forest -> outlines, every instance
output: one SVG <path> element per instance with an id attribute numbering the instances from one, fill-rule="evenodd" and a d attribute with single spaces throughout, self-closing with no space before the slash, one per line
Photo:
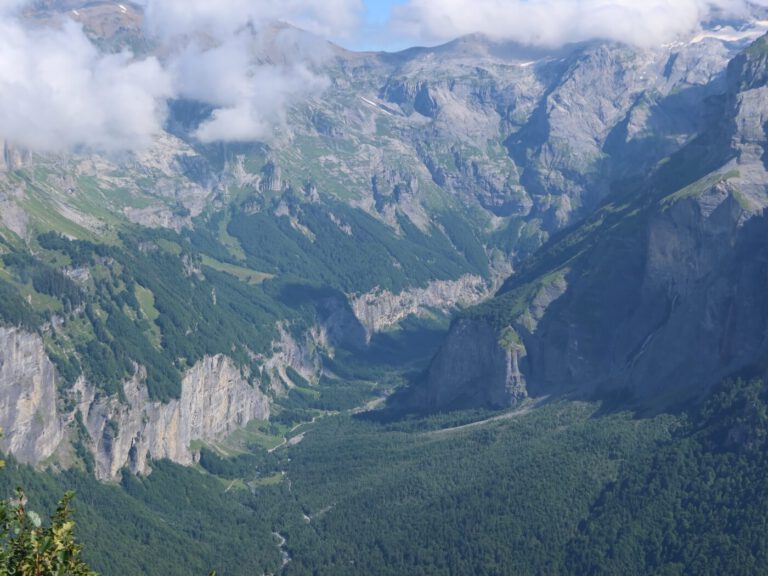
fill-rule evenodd
<path id="1" fill-rule="evenodd" d="M 285 538 L 290 560 L 282 569 L 283 574 L 575 574 L 760 574 L 765 567 L 768 548 L 765 526 L 768 420 L 768 402 L 762 380 L 732 380 L 723 384 L 707 401 L 684 413 L 641 417 L 627 412 L 614 412 L 599 403 L 562 399 L 525 406 L 502 414 L 480 411 L 422 416 L 388 412 L 329 415 L 303 427 L 304 441 L 269 454 L 258 445 L 232 459 L 205 448 L 197 470 L 157 461 L 150 476 L 141 479 L 126 472 L 120 485 L 101 485 L 81 471 L 45 475 L 12 461 L 0 475 L 0 490 L 6 494 L 23 484 L 36 508 L 49 513 L 57 505 L 54 495 L 76 490 L 75 517 L 86 560 L 102 574 L 207 574 L 210 569 L 229 575 L 276 571 L 282 564 L 276 532 Z"/>

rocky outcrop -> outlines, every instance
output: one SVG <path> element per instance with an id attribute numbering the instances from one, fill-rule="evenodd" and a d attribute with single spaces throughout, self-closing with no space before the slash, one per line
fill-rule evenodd
<path id="1" fill-rule="evenodd" d="M 193 440 L 217 441 L 254 419 L 269 419 L 270 399 L 229 358 L 221 355 L 202 359 L 184 375 L 181 397 L 166 404 L 150 401 L 145 382 L 145 371 L 139 367 L 134 377 L 124 384 L 124 399 L 102 396 L 81 377 L 71 391 L 92 442 L 89 447 L 95 457 L 97 478 L 108 480 L 117 478 L 124 466 L 136 473 L 149 473 L 148 459 L 168 459 L 186 466 L 194 461 Z M 0 426 L 3 431 L 0 448 L 22 462 L 38 465 L 54 457 L 67 437 L 67 428 L 74 425 L 74 413 L 63 412 L 57 404 L 60 395 L 55 367 L 48 357 L 41 336 L 15 328 L 0 328 Z"/>
<path id="2" fill-rule="evenodd" d="M 42 340 L 38 335 L 25 332 L 17 328 L 0 327 L 0 426 L 4 435 L 0 440 L 0 449 L 4 452 L 13 454 L 19 461 L 26 463 L 40 463 L 53 455 L 64 437 L 64 427 L 57 413 L 56 370 L 46 354 Z"/>
<path id="3" fill-rule="evenodd" d="M 318 347 L 325 343 L 322 332 L 318 327 L 305 333 L 300 338 L 294 337 L 284 323 L 279 323 L 277 327 L 280 338 L 272 346 L 272 354 L 265 362 L 262 370 L 262 374 L 267 374 L 272 388 L 275 393 L 280 394 L 297 383 L 292 380 L 287 372 L 289 368 L 293 370 L 308 382 L 316 384 L 322 373 L 322 362 L 318 353 Z"/>
<path id="4" fill-rule="evenodd" d="M 17 147 L 7 141 L 3 141 L 3 146 L 2 155 L 0 155 L 0 172 L 18 170 L 26 166 L 31 160 L 31 153 L 28 151 Z"/>
<path id="5" fill-rule="evenodd" d="M 0 189 L 0 224 L 16 234 L 21 238 L 26 238 L 29 225 L 29 217 L 22 205 L 23 191 L 19 188 L 12 188 L 14 189 L 4 190 Z"/>
<path id="6" fill-rule="evenodd" d="M 431 407 L 452 408 L 486 407 L 503 408 L 513 405 L 527 396 L 525 381 L 520 370 L 520 363 L 525 354 L 524 346 L 503 341 L 493 326 L 485 320 L 464 318 L 454 323 L 448 338 L 431 365 L 426 387 L 419 391 L 418 403 Z"/>
<path id="7" fill-rule="evenodd" d="M 262 192 L 283 192 L 284 183 L 282 177 L 282 171 L 280 166 L 269 160 L 262 169 L 262 178 L 259 187 Z"/>
<path id="8" fill-rule="evenodd" d="M 81 400 L 78 407 L 94 444 L 97 477 L 108 480 L 118 478 L 122 468 L 127 466 L 135 473 L 145 473 L 149 471 L 148 459 L 168 459 L 185 466 L 194 462 L 193 440 L 217 441 L 254 419 L 268 419 L 270 411 L 269 400 L 259 388 L 248 382 L 247 376 L 226 356 L 205 357 L 187 372 L 183 380 L 181 397 L 166 404 L 150 401 L 144 381 L 144 370 L 139 368 L 134 378 L 124 384 L 125 400 L 121 402 L 117 397 L 96 399 L 93 389 L 80 382 L 79 389 Z"/>
<path id="9" fill-rule="evenodd" d="M 146 369 L 136 365 L 134 376 L 124 382 L 121 396 L 108 396 L 81 376 L 70 389 L 61 389 L 55 366 L 48 357 L 42 336 L 16 328 L 0 327 L 0 426 L 3 432 L 0 449 L 24 463 L 35 465 L 49 463 L 66 467 L 72 464 L 71 443 L 79 443 L 93 455 L 96 475 L 101 480 L 117 480 L 124 467 L 137 474 L 150 473 L 150 460 L 168 459 L 181 465 L 191 465 L 196 459 L 195 441 L 218 442 L 253 420 L 269 420 L 271 399 L 266 390 L 271 386 L 273 394 L 281 394 L 294 385 L 295 373 L 314 385 L 323 373 L 318 349 L 325 345 L 326 333 L 318 326 L 299 336 L 292 335 L 287 326 L 279 324 L 280 337 L 268 358 L 253 357 L 262 367 L 258 374 L 252 374 L 225 355 L 206 356 L 184 373 L 180 397 L 165 403 L 151 400 L 146 383 Z"/>
<path id="10" fill-rule="evenodd" d="M 489 295 L 489 289 L 486 283 L 480 276 L 466 275 L 454 281 L 435 281 L 423 288 L 410 289 L 397 294 L 386 291 L 377 290 L 351 298 L 350 304 L 355 315 L 366 331 L 368 340 L 371 335 L 393 326 L 408 316 L 421 314 L 431 308 L 446 311 L 452 310 L 459 306 L 466 306 L 477 303 Z"/>

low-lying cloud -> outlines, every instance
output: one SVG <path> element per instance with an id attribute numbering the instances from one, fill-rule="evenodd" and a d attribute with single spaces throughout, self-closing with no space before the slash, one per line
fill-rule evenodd
<path id="1" fill-rule="evenodd" d="M 295 44 L 288 44 L 292 49 L 287 52 L 280 45 L 296 31 L 288 28 L 275 31 L 268 50 L 263 45 L 263 39 L 253 35 L 250 29 L 245 29 L 212 48 L 205 48 L 194 42 L 175 56 L 170 67 L 178 96 L 206 103 L 215 107 L 211 117 L 200 125 L 194 134 L 201 142 L 269 140 L 285 123 L 287 107 L 312 94 L 321 92 L 328 84 L 325 78 L 311 71 L 307 64 L 312 58 L 299 58 L 302 49 Z M 273 61 L 266 63 L 253 59 L 254 54 L 270 57 Z M 297 37 L 297 43 L 312 42 L 313 38 Z M 313 58 L 327 48 L 322 42 Z"/>
<path id="2" fill-rule="evenodd" d="M 20 13 L 31 0 L 0 0 L 0 138 L 35 151 L 58 151 L 82 148 L 110 152 L 144 148 L 164 128 L 168 100 L 181 98 L 199 101 L 212 107 L 212 114 L 193 133 L 201 142 L 269 140 L 285 125 L 289 107 L 324 90 L 330 81 L 317 70 L 330 50 L 322 38 L 353 39 L 363 28 L 364 0 L 137 0 L 145 12 L 144 29 L 158 48 L 153 55 L 139 57 L 129 52 L 107 55 L 96 48 L 80 25 L 66 18 L 53 25 L 33 24 Z M 407 0 L 395 8 L 386 31 L 421 42 L 438 42 L 475 32 L 532 45 L 555 47 L 570 42 L 601 38 L 646 46 L 657 45 L 690 34 L 715 15 L 744 16 L 755 6 L 768 7 L 766 0 L 492 0 Z M 314 34 L 298 32 L 296 26 Z"/>
<path id="3" fill-rule="evenodd" d="M 447 40 L 466 34 L 480 32 L 499 39 L 513 40 L 528 45 L 555 47 L 568 43 L 596 39 L 614 40 L 644 47 L 655 46 L 678 39 L 699 29 L 702 23 L 717 15 L 744 16 L 756 5 L 768 5 L 768 1 L 748 2 L 744 0 L 409 0 L 405 5 L 396 7 L 393 12 L 392 28 L 401 35 L 431 41 Z"/>
<path id="4" fill-rule="evenodd" d="M 129 53 L 104 55 L 91 43 L 77 24 L 68 22 L 58 29 L 43 28 L 29 29 L 6 13 L 0 20 L 0 135 L 18 145 L 38 151 L 53 151 L 84 146 L 109 151 L 144 147 L 162 126 L 166 100 L 171 94 L 171 81 L 156 58 L 148 58 L 136 62 Z"/>
<path id="5" fill-rule="evenodd" d="M 284 0 L 280 1 L 226 0 L 145 0 L 147 29 L 172 49 L 169 66 L 178 96 L 204 102 L 216 107 L 211 116 L 197 130 L 194 135 L 203 142 L 268 140 L 285 124 L 288 107 L 310 95 L 322 91 L 328 81 L 312 70 L 328 53 L 327 45 L 321 36 L 343 36 L 357 27 L 362 9 L 362 0 Z M 310 33 L 297 31 L 297 27 Z"/>
<path id="6" fill-rule="evenodd" d="M 157 35 L 171 38 L 203 30 L 214 35 L 226 35 L 241 28 L 246 22 L 258 28 L 279 20 L 324 37 L 344 37 L 354 32 L 360 24 L 363 12 L 363 0 L 141 0 L 146 12 L 149 29 Z"/>
<path id="7" fill-rule="evenodd" d="M 46 26 L 26 20 L 20 12 L 30 0 L 0 0 L 0 138 L 34 151 L 52 152 L 82 148 L 108 152 L 142 149 L 164 128 L 168 100 L 178 98 L 194 99 L 213 106 L 213 113 L 194 134 L 203 142 L 269 140 L 285 123 L 288 106 L 326 87 L 328 81 L 314 70 L 329 49 L 322 39 L 275 22 L 286 22 L 320 34 L 342 37 L 357 27 L 362 7 L 361 0 L 217 0 L 142 0 L 146 31 L 158 45 L 162 59 L 155 56 L 138 57 L 127 51 L 117 54 L 104 54 L 95 47 L 80 25 L 68 19 Z"/>

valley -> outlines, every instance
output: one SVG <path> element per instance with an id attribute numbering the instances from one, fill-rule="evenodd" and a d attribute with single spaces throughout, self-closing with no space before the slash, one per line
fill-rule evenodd
<path id="1" fill-rule="evenodd" d="M 286 22 L 252 20 L 231 30 L 180 28 L 167 37 L 151 27 L 160 5 L 51 0 L 0 15 L 23 34 L 45 33 L 64 44 L 74 38 L 100 74 L 114 71 L 113 82 L 157 75 L 149 103 L 155 127 L 143 146 L 120 147 L 113 140 L 141 139 L 105 111 L 78 145 L 40 146 L 38 136 L 0 126 L 0 444 L 6 466 L 0 473 L 0 495 L 24 485 L 31 509 L 50 516 L 61 493 L 76 491 L 74 519 L 85 559 L 99 574 L 236 575 L 760 574 L 768 564 L 766 426 L 768 419 L 768 259 L 765 209 L 768 204 L 768 40 L 764 10 L 706 22 L 678 41 L 644 46 L 597 38 L 537 47 L 482 33 L 395 52 L 353 52 Z M 221 68 L 231 74 L 222 83 L 198 83 Z M 54 141 L 57 121 L 37 128 Z"/>

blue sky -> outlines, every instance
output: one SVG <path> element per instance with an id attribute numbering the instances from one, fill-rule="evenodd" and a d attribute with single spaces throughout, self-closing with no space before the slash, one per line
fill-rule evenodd
<path id="1" fill-rule="evenodd" d="M 365 4 L 367 9 L 367 19 L 370 24 L 381 24 L 387 21 L 392 6 L 396 4 L 402 4 L 404 0 L 365 0 Z"/>
<path id="2" fill-rule="evenodd" d="M 366 26 L 360 36 L 351 42 L 341 42 L 347 47 L 359 50 L 397 50 L 411 46 L 413 42 L 403 38 L 395 40 L 385 26 L 389 19 L 392 7 L 399 4 L 405 4 L 408 0 L 364 0 L 366 11 Z"/>

